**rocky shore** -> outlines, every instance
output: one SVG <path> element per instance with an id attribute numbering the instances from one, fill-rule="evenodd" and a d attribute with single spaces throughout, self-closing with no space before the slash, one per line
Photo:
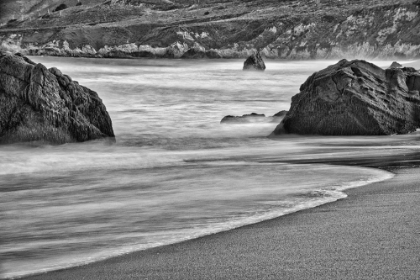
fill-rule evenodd
<path id="1" fill-rule="evenodd" d="M 0 48 L 31 55 L 124 58 L 150 57 L 155 58 L 245 58 L 260 50 L 262 56 L 268 58 L 291 59 L 382 58 L 415 58 L 420 56 L 420 41 L 417 36 L 420 27 L 418 20 L 419 8 L 415 0 L 393 1 L 333 1 L 321 1 L 321 5 L 316 5 L 315 1 L 287 1 L 275 3 L 257 0 L 244 2 L 226 1 L 219 3 L 204 0 L 194 4 L 184 1 L 177 1 L 172 5 L 157 1 L 154 5 L 141 1 L 88 1 L 80 6 L 73 6 L 61 11 L 47 14 L 47 9 L 33 8 L 20 18 L 4 22 L 0 30 Z M 60 3 L 55 1 L 51 9 Z"/>

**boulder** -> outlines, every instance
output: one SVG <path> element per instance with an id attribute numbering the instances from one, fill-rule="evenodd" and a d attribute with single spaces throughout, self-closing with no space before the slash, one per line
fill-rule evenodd
<path id="1" fill-rule="evenodd" d="M 78 142 L 108 137 L 111 141 L 115 141 L 111 120 L 105 107 L 97 93 L 79 84 L 68 76 L 63 74 L 56 68 L 47 69 L 44 65 L 38 64 L 19 54 L 14 55 L 0 52 L 0 144 L 9 143 L 38 141 L 53 144 L 60 144 L 70 142 Z"/>
<path id="2" fill-rule="evenodd" d="M 403 66 L 397 62 L 396 61 L 392 62 L 392 63 L 389 68 L 389 69 L 396 68 L 402 68 Z"/>
<path id="3" fill-rule="evenodd" d="M 301 134 L 336 135 L 380 135 L 403 134 L 415 131 L 420 125 L 419 119 L 420 109 L 420 73 L 413 68 L 395 68 L 384 70 L 371 63 L 361 60 L 348 61 L 342 60 L 338 63 L 311 75 L 300 88 L 300 93 L 292 97 L 292 102 L 290 110 L 275 130 L 274 134 L 290 133 Z"/>
<path id="4" fill-rule="evenodd" d="M 255 70 L 264 71 L 266 68 L 265 64 L 259 52 L 257 53 L 252 55 L 248 57 L 244 63 L 243 70 Z"/>

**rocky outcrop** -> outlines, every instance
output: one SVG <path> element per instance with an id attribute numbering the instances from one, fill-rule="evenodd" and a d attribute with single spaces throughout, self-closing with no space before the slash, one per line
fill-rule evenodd
<path id="1" fill-rule="evenodd" d="M 259 52 L 257 53 L 252 55 L 248 57 L 244 63 L 243 70 L 255 70 L 264 71 L 266 68 L 265 64 Z"/>
<path id="2" fill-rule="evenodd" d="M 272 122 L 279 123 L 284 117 L 287 113 L 287 111 L 281 111 L 272 116 L 265 116 L 265 114 L 256 114 L 258 113 L 245 114 L 241 116 L 235 116 L 229 115 L 224 117 L 221 121 L 222 124 L 228 124 L 226 123 L 233 124 L 255 123 L 265 123 Z"/>
<path id="3" fill-rule="evenodd" d="M 245 123 L 262 122 L 266 121 L 266 117 L 265 114 L 262 114 L 252 113 L 250 114 L 245 114 L 241 116 L 236 116 L 228 115 L 223 118 L 220 123 Z"/>
<path id="4" fill-rule="evenodd" d="M 402 68 L 403 66 L 397 62 L 396 61 L 392 62 L 392 63 L 389 68 L 391 69 L 392 68 Z"/>
<path id="5" fill-rule="evenodd" d="M 274 132 L 274 134 L 290 133 L 303 134 L 334 135 L 379 135 L 402 134 L 412 132 L 420 127 L 420 73 L 413 68 L 394 68 L 385 70 L 363 60 L 356 60 L 352 61 L 342 60 L 336 64 L 313 74 L 301 85 L 299 93 L 293 97 L 290 110 Z"/>
<path id="6" fill-rule="evenodd" d="M 143 1 L 119 1 L 114 5 L 105 5 L 102 0 L 93 6 L 84 0 L 83 6 L 70 7 L 61 13 L 52 13 L 45 18 L 38 16 L 46 13 L 45 8 L 37 11 L 42 5 L 32 7 L 29 3 L 18 8 L 16 1 L 8 0 L 16 10 L 24 9 L 28 12 L 22 17 L 14 17 L 11 8 L 8 13 L 2 6 L 4 1 L 0 1 L 0 43 L 0 49 L 23 52 L 32 55 L 79 56 L 88 57 L 111 57 L 214 58 L 246 58 L 258 50 L 264 58 L 297 59 L 333 59 L 365 57 L 387 59 L 416 58 L 420 57 L 420 25 L 417 21 L 419 14 L 419 7 L 413 0 L 400 3 L 390 0 L 376 1 L 324 1 L 321 7 L 314 5 L 314 1 L 299 1 L 295 0 L 275 2 L 258 0 L 248 1 L 224 1 L 211 4 L 180 7 L 167 11 L 173 4 L 169 1 L 160 8 L 154 4 L 147 4 Z M 51 9 L 58 4 L 56 0 Z M 134 2 L 143 4 L 137 6 Z M 210 9 L 210 14 L 204 15 Z"/>
<path id="7" fill-rule="evenodd" d="M 114 134 L 111 120 L 105 107 L 97 93 L 79 84 L 68 76 L 63 74 L 56 68 L 47 69 L 44 65 L 35 63 L 20 54 L 12 55 L 0 51 L 0 143 L 11 143 L 37 141 L 55 144 L 84 141 L 108 137 L 114 142 Z"/>

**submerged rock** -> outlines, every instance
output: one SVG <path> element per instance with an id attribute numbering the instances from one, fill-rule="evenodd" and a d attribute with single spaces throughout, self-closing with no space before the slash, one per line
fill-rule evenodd
<path id="1" fill-rule="evenodd" d="M 244 63 L 243 70 L 255 70 L 264 71 L 266 68 L 265 64 L 259 52 L 256 54 L 254 54 L 248 57 Z"/>
<path id="2" fill-rule="evenodd" d="M 389 69 L 396 68 L 402 68 L 403 66 L 397 62 L 395 61 L 390 65 Z"/>
<path id="3" fill-rule="evenodd" d="M 265 114 L 256 114 L 258 113 L 245 114 L 241 116 L 235 116 L 229 115 L 224 117 L 221 121 L 221 123 L 243 124 L 244 123 L 258 123 L 279 122 L 283 119 L 287 112 L 288 111 L 281 111 L 272 116 L 265 116 Z"/>
<path id="4" fill-rule="evenodd" d="M 80 85 L 68 76 L 63 74 L 56 68 L 47 69 L 44 65 L 35 63 L 20 54 L 13 55 L 0 52 L 0 143 L 8 143 L 38 141 L 54 144 L 83 141 L 108 137 L 115 141 L 111 120 L 102 101 L 94 91 Z"/>
<path id="5" fill-rule="evenodd" d="M 266 117 L 265 114 L 262 114 L 253 113 L 249 114 L 245 114 L 241 116 L 235 116 L 229 115 L 224 117 L 221 121 L 221 123 L 245 123 L 260 122 L 265 121 Z"/>
<path id="6" fill-rule="evenodd" d="M 338 63 L 311 75 L 300 88 L 300 93 L 292 97 L 292 102 L 290 110 L 274 132 L 274 134 L 288 133 L 330 135 L 378 135 L 401 134 L 415 131 L 420 125 L 420 73 L 413 68 L 394 68 L 385 70 L 363 60 L 346 61 L 342 60 Z"/>

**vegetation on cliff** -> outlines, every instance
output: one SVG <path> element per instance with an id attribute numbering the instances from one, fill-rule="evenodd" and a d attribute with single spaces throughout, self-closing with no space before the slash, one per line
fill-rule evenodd
<path id="1" fill-rule="evenodd" d="M 263 56 L 271 58 L 299 59 L 356 57 L 411 58 L 420 56 L 420 28 L 419 5 L 417 0 L 383 1 L 372 0 L 310 1 L 286 0 L 249 0 L 245 1 L 233 0 L 110 0 L 85 0 L 81 6 L 77 6 L 77 0 L 30 0 L 21 13 L 12 18 L 3 16 L 3 26 L 0 30 L 1 48 L 21 51 L 29 54 L 96 57 L 129 57 L 224 58 L 247 57 L 259 50 Z M 64 2 L 69 7 L 65 10 L 47 13 Z M 16 5 L 19 1 L 4 0 L 2 9 Z"/>

